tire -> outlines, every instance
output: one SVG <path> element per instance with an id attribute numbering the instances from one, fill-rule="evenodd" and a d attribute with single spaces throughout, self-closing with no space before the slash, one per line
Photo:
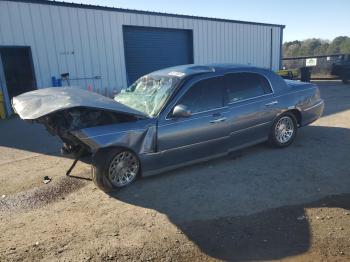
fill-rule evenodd
<path id="1" fill-rule="evenodd" d="M 269 136 L 269 144 L 274 147 L 281 148 L 287 147 L 288 146 L 293 143 L 294 140 L 297 134 L 298 127 L 296 118 L 294 114 L 290 113 L 286 112 L 288 113 L 283 114 L 277 118 L 271 128 Z M 287 131 L 292 132 L 289 137 Z M 284 126 L 284 129 L 280 129 L 278 128 L 283 128 Z M 286 135 L 283 135 L 283 131 L 284 133 Z"/>
<path id="2" fill-rule="evenodd" d="M 105 192 L 108 193 L 130 185 L 131 183 L 135 181 L 140 172 L 140 163 L 138 158 L 136 154 L 129 150 L 122 148 L 110 148 L 112 149 L 107 149 L 97 152 L 93 158 L 92 169 L 92 179 L 96 186 Z M 113 174 L 113 169 L 115 170 Z"/>

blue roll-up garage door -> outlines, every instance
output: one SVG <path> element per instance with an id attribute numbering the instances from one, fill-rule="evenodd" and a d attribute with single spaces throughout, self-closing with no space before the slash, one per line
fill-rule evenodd
<path id="1" fill-rule="evenodd" d="M 191 30 L 170 29 L 145 27 L 127 26 L 123 26 L 126 69 L 128 82 L 130 84 L 142 76 L 153 71 L 172 66 L 193 63 L 193 39 Z"/>

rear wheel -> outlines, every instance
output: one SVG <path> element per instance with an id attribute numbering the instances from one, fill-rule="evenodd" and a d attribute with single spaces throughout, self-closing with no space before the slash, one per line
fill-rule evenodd
<path id="1" fill-rule="evenodd" d="M 94 183 L 101 189 L 106 192 L 110 192 L 120 188 L 125 187 L 132 183 L 137 177 L 139 173 L 140 169 L 140 164 L 138 159 L 136 155 L 132 152 L 130 150 L 117 148 L 117 149 L 106 150 L 96 154 L 99 154 L 94 157 L 92 168 L 92 175 Z"/>
<path id="2" fill-rule="evenodd" d="M 290 145 L 294 140 L 296 136 L 297 132 L 297 121 L 295 116 L 291 113 L 286 113 L 276 119 L 271 129 L 269 137 L 269 143 L 273 146 L 283 148 L 281 147 L 286 147 Z"/>

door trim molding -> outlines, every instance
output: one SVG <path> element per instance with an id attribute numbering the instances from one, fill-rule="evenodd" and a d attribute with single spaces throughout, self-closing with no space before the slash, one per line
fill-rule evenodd
<path id="1" fill-rule="evenodd" d="M 208 143 L 212 142 L 217 141 L 228 139 L 231 137 L 229 136 L 222 136 L 224 137 L 215 138 L 204 141 L 197 142 L 195 143 L 185 145 L 177 147 L 166 149 L 157 152 L 161 153 L 165 153 L 181 149 L 182 148 L 188 148 L 194 146 Z"/>

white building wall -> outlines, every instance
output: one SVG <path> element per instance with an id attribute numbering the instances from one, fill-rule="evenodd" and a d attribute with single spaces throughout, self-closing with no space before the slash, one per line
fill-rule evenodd
<path id="1" fill-rule="evenodd" d="M 72 85 L 80 85 L 85 88 L 89 86 L 100 92 L 111 94 L 114 89 L 119 89 L 126 85 L 126 77 L 122 25 L 128 25 L 188 29 L 193 30 L 194 62 L 199 64 L 212 63 L 233 63 L 248 64 L 268 68 L 272 65 L 272 70 L 278 70 L 280 62 L 281 27 L 274 26 L 238 23 L 148 14 L 131 13 L 112 10 L 100 10 L 43 4 L 5 1 L 0 1 L 0 46 L 31 46 L 37 84 L 39 88 L 51 86 L 51 76 L 59 77 L 61 73 L 69 72 L 71 78 L 87 78 L 101 75 L 101 79 L 94 79 L 75 81 L 71 81 Z"/>

